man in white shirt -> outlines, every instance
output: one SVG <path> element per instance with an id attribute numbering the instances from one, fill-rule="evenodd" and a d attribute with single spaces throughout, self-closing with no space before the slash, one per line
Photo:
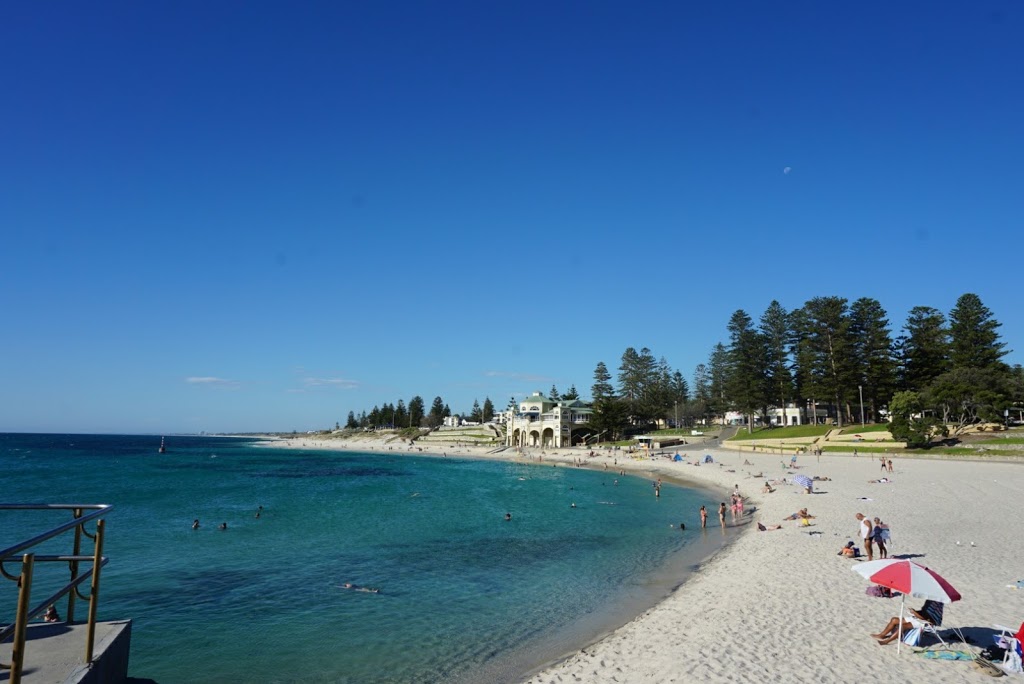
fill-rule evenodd
<path id="1" fill-rule="evenodd" d="M 862 540 L 864 546 L 868 561 L 873 560 L 873 548 L 872 544 L 873 532 L 873 525 L 870 519 L 865 516 L 861 513 L 857 513 L 855 517 L 859 522 L 859 536 Z"/>

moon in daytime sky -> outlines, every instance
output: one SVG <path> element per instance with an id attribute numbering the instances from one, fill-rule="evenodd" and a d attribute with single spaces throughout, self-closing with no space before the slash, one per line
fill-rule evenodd
<path id="1" fill-rule="evenodd" d="M 787 175 L 792 171 L 791 167 L 787 166 L 785 168 L 784 166 L 783 172 L 786 176 Z"/>

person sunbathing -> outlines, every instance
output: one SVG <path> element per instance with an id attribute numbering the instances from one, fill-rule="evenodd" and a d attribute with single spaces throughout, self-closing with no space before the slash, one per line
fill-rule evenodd
<path id="1" fill-rule="evenodd" d="M 882 631 L 877 634 L 869 635 L 878 640 L 879 645 L 886 645 L 913 629 L 924 625 L 941 626 L 944 605 L 940 602 L 927 599 L 920 609 L 910 609 L 901 624 L 899 617 L 893 617 Z"/>
<path id="2" fill-rule="evenodd" d="M 759 522 L 758 521 L 757 526 L 759 531 L 770 531 L 782 529 L 782 524 L 767 525 L 767 526 Z"/>
<path id="3" fill-rule="evenodd" d="M 813 519 L 815 516 L 809 514 L 806 507 L 788 516 L 783 520 Z"/>
<path id="4" fill-rule="evenodd" d="M 770 485 L 768 482 L 765 482 L 764 486 L 762 490 L 763 493 L 772 493 L 775 491 Z"/>
<path id="5" fill-rule="evenodd" d="M 883 477 L 883 478 L 878 479 L 874 480 L 868 480 L 868 483 L 891 483 L 892 481 L 888 478 Z"/>

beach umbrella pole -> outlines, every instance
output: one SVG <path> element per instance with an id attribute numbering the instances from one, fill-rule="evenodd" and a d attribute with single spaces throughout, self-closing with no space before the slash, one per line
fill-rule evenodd
<path id="1" fill-rule="evenodd" d="M 902 629 L 905 601 L 905 593 L 901 595 L 901 607 L 899 619 L 898 630 L 898 639 L 897 652 L 899 655 L 901 647 L 903 636 Z"/>

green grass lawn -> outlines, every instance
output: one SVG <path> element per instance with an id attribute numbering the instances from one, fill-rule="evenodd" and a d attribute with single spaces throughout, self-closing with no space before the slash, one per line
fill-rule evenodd
<path id="1" fill-rule="evenodd" d="M 742 428 L 730 440 L 743 441 L 765 439 L 781 439 L 822 436 L 828 433 L 831 427 L 826 425 L 800 425 L 778 428 L 757 428 L 752 435 L 747 432 L 746 428 Z"/>
<path id="2" fill-rule="evenodd" d="M 1024 455 L 1011 452 L 982 451 L 966 447 L 938 447 L 930 449 L 906 449 L 897 447 L 888 449 L 880 447 L 857 447 L 858 454 L 868 454 L 889 453 L 895 455 L 913 454 L 920 455 L 970 455 L 982 457 L 989 456 L 1024 456 Z M 827 453 L 831 452 L 850 453 L 853 449 L 848 447 L 824 446 L 823 451 Z"/>
<path id="3" fill-rule="evenodd" d="M 831 452 L 850 453 L 855 450 L 859 453 L 902 453 L 906 450 L 900 446 L 892 446 L 888 447 L 876 446 L 862 446 L 856 443 L 850 443 L 846 446 L 832 446 L 826 445 L 822 447 L 823 452 Z"/>
<path id="4" fill-rule="evenodd" d="M 889 424 L 883 424 L 859 425 L 843 428 L 840 432 L 841 435 L 852 434 L 863 434 L 873 432 L 885 432 L 889 430 Z"/>
<path id="5" fill-rule="evenodd" d="M 991 438 L 974 442 L 974 444 L 987 445 L 995 445 L 999 444 L 1006 445 L 1024 445 L 1024 437 L 1006 437 L 1002 438 Z"/>

